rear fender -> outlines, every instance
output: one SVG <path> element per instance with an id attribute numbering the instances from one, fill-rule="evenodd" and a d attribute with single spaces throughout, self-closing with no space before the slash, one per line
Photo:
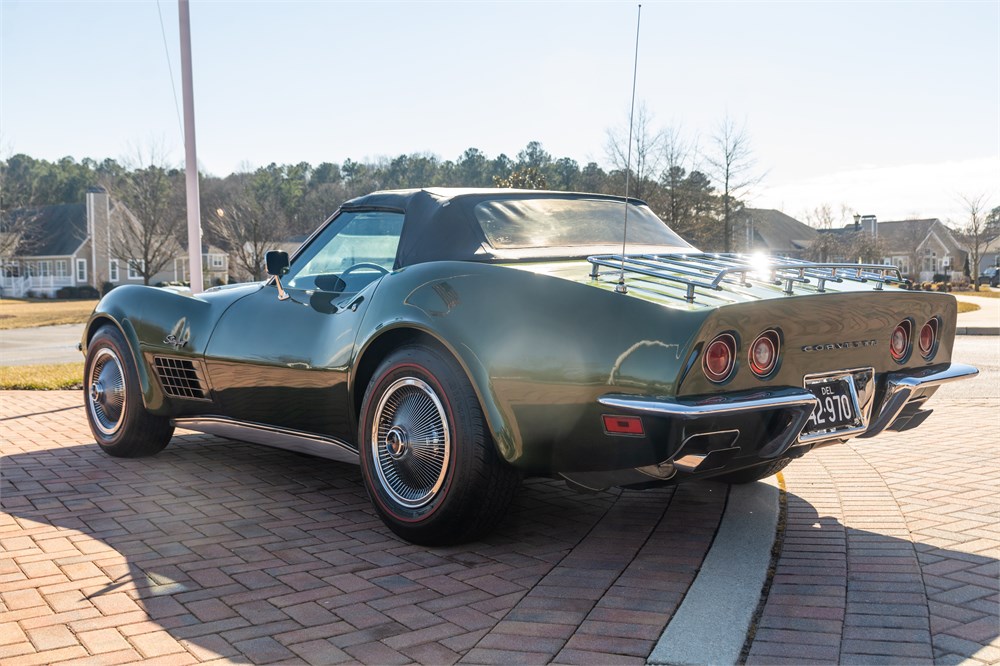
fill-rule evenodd
<path id="1" fill-rule="evenodd" d="M 544 471 L 555 467 L 556 445 L 571 442 L 580 448 L 572 455 L 587 456 L 587 448 L 607 443 L 580 439 L 581 432 L 603 436 L 599 416 L 594 416 L 598 398 L 610 390 L 629 393 L 652 390 L 666 395 L 675 390 L 685 350 L 705 319 L 705 312 L 681 312 L 563 279 L 495 265 L 460 262 L 434 262 L 405 268 L 383 278 L 359 331 L 356 369 L 383 335 L 406 328 L 430 336 L 451 353 L 465 371 L 479 399 L 500 455 L 524 469 Z M 352 376 L 351 387 L 356 405 L 366 388 Z"/>

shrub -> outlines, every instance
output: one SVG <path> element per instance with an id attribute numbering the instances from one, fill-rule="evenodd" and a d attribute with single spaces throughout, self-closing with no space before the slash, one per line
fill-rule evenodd
<path id="1" fill-rule="evenodd" d="M 56 291 L 54 297 L 60 299 L 95 299 L 99 297 L 98 291 L 93 287 L 89 285 L 83 285 L 79 286 L 65 286 Z M 42 298 L 46 298 L 50 297 L 47 293 L 40 293 L 38 297 Z"/>
<path id="2" fill-rule="evenodd" d="M 101 291 L 101 296 L 107 295 L 111 290 L 115 288 L 116 285 L 109 281 L 107 281 L 102 284 Z"/>

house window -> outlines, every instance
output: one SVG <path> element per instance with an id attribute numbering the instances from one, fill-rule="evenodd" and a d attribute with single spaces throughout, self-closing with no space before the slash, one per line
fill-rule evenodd
<path id="1" fill-rule="evenodd" d="M 213 254 L 209 256 L 210 262 L 210 266 L 212 270 L 220 270 L 224 269 L 225 259 L 224 255 Z"/>
<path id="2" fill-rule="evenodd" d="M 42 277 L 49 277 L 51 274 L 51 261 L 45 260 L 38 263 L 39 267 L 39 275 Z"/>
<path id="3" fill-rule="evenodd" d="M 110 259 L 109 264 L 109 281 L 114 282 L 119 282 L 119 264 L 118 259 Z"/>
<path id="4" fill-rule="evenodd" d="M 76 279 L 78 283 L 87 283 L 87 264 L 85 259 L 76 259 Z"/>
<path id="5" fill-rule="evenodd" d="M 55 273 L 56 277 L 64 278 L 68 276 L 68 265 L 66 260 L 56 260 L 55 265 Z"/>
<path id="6" fill-rule="evenodd" d="M 128 263 L 128 280 L 134 280 L 143 279 L 142 271 L 144 270 L 144 261 L 140 259 L 130 259 Z"/>

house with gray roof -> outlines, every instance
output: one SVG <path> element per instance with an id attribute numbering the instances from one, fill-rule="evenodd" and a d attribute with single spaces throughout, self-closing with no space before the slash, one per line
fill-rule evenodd
<path id="1" fill-rule="evenodd" d="M 842 228 L 822 231 L 837 237 L 842 248 L 849 247 L 854 236 L 858 234 L 867 234 L 874 237 L 882 249 L 882 264 L 897 266 L 904 277 L 919 282 L 932 281 L 935 275 L 945 275 L 949 281 L 956 282 L 965 280 L 965 269 L 968 253 L 957 239 L 952 231 L 937 218 L 930 218 L 890 221 L 878 221 L 875 215 L 858 216 L 856 223 L 846 225 Z M 838 255 L 830 260 L 853 262 L 855 258 Z"/>
<path id="2" fill-rule="evenodd" d="M 947 275 L 950 281 L 963 281 L 968 253 L 949 228 L 936 218 L 877 222 L 877 234 L 885 249 L 885 263 L 896 265 L 904 275 L 918 281 L 932 281 L 935 275 Z"/>
<path id="3" fill-rule="evenodd" d="M 85 203 L 53 205 L 12 210 L 4 214 L 0 231 L 4 238 L 0 246 L 0 295 L 7 297 L 41 296 L 54 297 L 60 288 L 90 286 L 100 292 L 106 283 L 116 286 L 123 284 L 143 284 L 136 258 L 117 256 L 112 247 L 112 225 L 135 223 L 135 218 L 121 203 L 116 201 L 102 188 L 95 187 L 87 191 Z M 228 255 L 218 248 L 203 247 L 203 273 L 209 285 L 228 281 Z M 152 277 L 150 283 L 187 281 L 187 254 L 179 247 L 177 257 L 163 270 Z"/>
<path id="4" fill-rule="evenodd" d="M 743 244 L 738 237 L 735 246 L 748 253 L 761 252 L 775 256 L 801 258 L 819 234 L 817 230 L 780 211 L 771 209 L 748 209 L 741 211 L 743 226 Z M 741 233 L 737 230 L 737 237 Z"/>
<path id="5" fill-rule="evenodd" d="M 980 262 L 978 272 L 981 273 L 988 268 L 1000 266 L 1000 235 L 988 241 L 981 247 L 980 254 Z"/>

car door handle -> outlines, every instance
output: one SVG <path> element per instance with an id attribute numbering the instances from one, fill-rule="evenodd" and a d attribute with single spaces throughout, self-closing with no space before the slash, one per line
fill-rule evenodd
<path id="1" fill-rule="evenodd" d="M 351 310 L 352 312 L 356 312 L 359 306 L 364 300 L 364 296 L 358 296 L 352 301 L 347 305 L 341 308 L 337 311 L 338 313 L 348 311 L 346 310 Z"/>

